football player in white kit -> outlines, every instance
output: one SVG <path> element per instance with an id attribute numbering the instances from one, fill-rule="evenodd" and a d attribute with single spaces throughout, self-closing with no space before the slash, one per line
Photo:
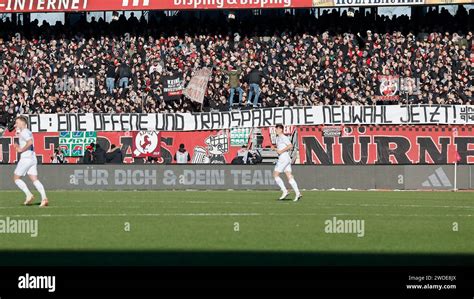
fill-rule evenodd
<path id="1" fill-rule="evenodd" d="M 19 144 L 15 144 L 15 148 L 18 153 L 20 153 L 20 159 L 14 172 L 14 183 L 26 194 L 26 199 L 23 205 L 31 205 L 34 200 L 34 196 L 29 190 L 25 182 L 20 178 L 28 174 L 35 187 L 41 195 L 42 199 L 40 207 L 44 207 L 48 206 L 48 199 L 47 199 L 44 187 L 38 179 L 37 166 L 37 159 L 34 150 L 34 142 L 32 132 L 27 127 L 27 119 L 23 116 L 17 117 L 15 122 L 16 134 L 19 139 Z"/>
<path id="2" fill-rule="evenodd" d="M 286 175 L 289 183 L 293 189 L 295 191 L 296 195 L 293 201 L 301 200 L 302 196 L 299 190 L 296 182 L 292 174 L 291 163 L 291 158 L 288 151 L 290 151 L 293 147 L 292 143 L 287 136 L 283 134 L 284 129 L 283 125 L 279 124 L 276 127 L 276 135 L 277 133 L 276 142 L 277 147 L 276 150 L 279 156 L 274 171 L 274 177 L 276 182 L 282 191 L 282 196 L 278 199 L 283 200 L 288 196 L 288 192 L 283 181 L 280 177 L 280 175 L 283 171 Z"/>

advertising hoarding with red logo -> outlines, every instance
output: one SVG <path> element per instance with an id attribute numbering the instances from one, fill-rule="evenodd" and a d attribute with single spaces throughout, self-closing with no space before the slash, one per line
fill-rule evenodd
<path id="1" fill-rule="evenodd" d="M 184 132 L 162 132 L 158 133 L 154 132 L 97 132 L 97 137 L 96 141 L 103 149 L 108 150 L 113 144 L 121 149 L 124 157 L 124 163 L 133 163 L 140 164 L 144 163 L 147 157 L 156 157 L 156 163 L 175 163 L 174 156 L 178 150 L 180 145 L 183 144 L 191 157 L 190 163 L 200 164 L 201 163 L 230 163 L 237 155 L 238 151 L 242 145 L 232 146 L 231 142 L 232 138 L 230 130 L 212 131 Z M 52 133 L 34 133 L 35 147 L 36 154 L 40 163 L 51 163 L 53 153 L 55 148 L 58 148 L 60 138 L 59 133 L 50 132 Z M 13 143 L 19 143 L 14 133 L 6 131 L 4 138 L 0 138 L 0 163 L 16 163 L 19 159 L 14 150 Z M 270 147 L 271 142 L 268 129 L 262 129 L 263 140 L 262 145 Z M 67 163 L 81 163 L 81 157 L 66 157 Z"/>
<path id="2" fill-rule="evenodd" d="M 472 0 L 414 0 L 410 1 L 402 0 L 0 0 L 0 13 L 25 12 L 73 12 L 96 11 L 120 11 L 143 10 L 183 10 L 224 9 L 254 9 L 277 8 L 300 8 L 323 7 L 344 7 L 375 6 L 398 6 L 427 5 L 441 4 L 439 5 L 472 3 Z"/>
<path id="3" fill-rule="evenodd" d="M 375 6 L 388 6 L 403 5 L 403 6 L 440 4 L 440 5 L 472 3 L 472 0 L 415 0 L 411 1 L 401 0 L 0 0 L 0 13 L 31 12 L 72 12 L 95 11 L 119 11 L 142 10 L 190 10 L 194 9 L 198 10 L 207 9 L 254 9 L 277 8 L 300 8 L 323 7 L 344 7 Z"/>
<path id="4" fill-rule="evenodd" d="M 458 161 L 462 164 L 474 164 L 474 135 L 472 126 L 436 126 L 421 125 L 417 126 L 323 126 L 285 127 L 286 133 L 290 134 L 297 130 L 300 164 L 322 164 L 326 165 L 339 164 L 353 165 L 358 164 L 444 164 Z M 157 163 L 175 163 L 174 156 L 182 143 L 190 155 L 191 159 L 190 163 L 231 163 L 245 142 L 241 142 L 242 134 L 232 135 L 230 130 L 210 131 L 160 132 L 158 149 L 160 153 Z M 134 132 L 97 132 L 97 143 L 107 150 L 113 145 L 121 148 L 124 156 L 124 163 L 144 164 L 146 158 L 139 158 L 140 151 L 135 142 L 149 151 L 144 138 L 135 138 Z M 40 163 L 51 163 L 51 156 L 59 145 L 60 133 L 34 133 L 36 155 Z M 0 139 L 0 163 L 17 163 L 18 156 L 14 149 L 14 143 L 19 143 L 14 133 L 6 131 Z M 269 148 L 272 144 L 272 128 L 255 129 L 245 134 L 248 138 L 248 145 L 256 144 L 263 148 Z M 80 163 L 81 158 L 67 157 L 67 163 Z M 240 142 L 231 141 L 235 137 Z"/>
<path id="5" fill-rule="evenodd" d="M 90 11 L 153 10 L 179 10 L 202 9 L 249 9 L 272 8 L 281 8 L 312 7 L 314 1 L 310 0 L 0 0 L 0 12 L 71 12 Z"/>
<path id="6" fill-rule="evenodd" d="M 464 126 L 429 126 L 421 125 L 419 126 L 340 126 L 340 134 L 329 134 L 325 127 L 321 126 L 303 127 L 298 128 L 299 147 L 301 164 L 346 165 L 385 164 L 450 164 L 458 160 L 457 153 L 459 154 L 460 163 L 474 164 L 474 143 L 473 128 Z"/>

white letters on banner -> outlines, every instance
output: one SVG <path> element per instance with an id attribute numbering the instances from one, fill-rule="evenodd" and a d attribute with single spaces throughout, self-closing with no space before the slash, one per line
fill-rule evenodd
<path id="1" fill-rule="evenodd" d="M 323 106 L 301 107 L 282 107 L 235 111 L 198 113 L 152 114 L 127 113 L 117 114 L 94 114 L 90 113 L 29 115 L 30 128 L 32 132 L 88 131 L 144 131 L 148 130 L 163 131 L 188 131 L 228 129 L 238 127 L 242 128 L 255 127 L 270 127 L 277 124 L 306 126 L 313 125 L 392 124 L 474 124 L 474 107 L 462 105 L 422 105 L 402 106 L 394 105 L 382 106 Z"/>

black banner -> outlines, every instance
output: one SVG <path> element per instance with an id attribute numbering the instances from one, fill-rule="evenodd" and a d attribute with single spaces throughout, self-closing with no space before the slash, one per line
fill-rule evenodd
<path id="1" fill-rule="evenodd" d="M 163 76 L 161 80 L 162 80 L 164 99 L 166 101 L 171 101 L 179 99 L 182 94 L 184 89 L 182 75 L 178 73 L 177 73 L 170 76 Z"/>

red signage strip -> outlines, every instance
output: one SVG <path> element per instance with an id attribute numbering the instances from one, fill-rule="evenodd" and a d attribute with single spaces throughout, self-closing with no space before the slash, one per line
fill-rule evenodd
<path id="1" fill-rule="evenodd" d="M 201 9 L 249 9 L 272 8 L 300 8 L 313 6 L 313 0 L 0 0 L 0 13 L 25 12 L 77 12 L 90 11 L 153 10 L 178 10 Z"/>
<path id="2" fill-rule="evenodd" d="M 237 155 L 242 146 L 232 146 L 232 138 L 229 130 L 213 131 L 181 132 L 161 132 L 155 135 L 145 134 L 137 132 L 97 132 L 97 141 L 106 152 L 113 144 L 121 149 L 124 157 L 124 163 L 136 163 L 141 164 L 149 157 L 155 158 L 154 163 L 176 163 L 174 156 L 182 143 L 190 156 L 190 163 L 197 164 L 207 163 L 218 164 L 230 164 Z M 55 148 L 57 148 L 59 143 L 59 133 L 55 132 L 46 132 L 44 133 L 34 133 L 35 151 L 39 162 L 47 164 L 51 163 Z M 19 157 L 15 151 L 14 145 L 18 140 L 14 132 L 6 132 L 4 136 L 0 138 L 0 163 L 8 163 L 12 164 L 17 162 Z M 261 133 L 264 139 L 263 145 L 269 147 L 271 143 L 270 132 L 268 129 L 262 129 Z M 66 157 L 67 163 L 80 163 L 81 158 Z"/>
<path id="3" fill-rule="evenodd" d="M 300 159 L 301 164 L 345 165 L 370 164 L 450 164 L 459 161 L 464 164 L 474 164 L 474 141 L 473 128 L 464 126 L 434 126 L 422 125 L 418 126 L 349 126 L 332 127 L 316 126 L 298 128 Z"/>
<path id="4" fill-rule="evenodd" d="M 224 9 L 254 9 L 277 8 L 300 8 L 323 7 L 348 7 L 371 6 L 392 6 L 428 5 L 439 4 L 443 5 L 467 3 L 471 3 L 473 0 L 414 0 L 410 1 L 402 0 L 362 0 L 358 1 L 346 0 L 241 0 L 0 0 L 0 13 L 41 12 L 74 12 L 97 11 L 120 11 L 143 10 L 183 10 Z"/>
<path id="5" fill-rule="evenodd" d="M 322 164 L 326 165 L 341 164 L 351 165 L 360 164 L 446 164 L 458 161 L 462 164 L 474 164 L 474 126 L 437 126 L 421 125 L 419 126 L 329 126 L 287 127 L 287 134 L 297 130 L 299 149 L 299 159 L 301 164 Z M 153 153 L 159 148 L 159 155 L 154 155 L 157 163 L 176 163 L 174 156 L 182 143 L 190 156 L 190 163 L 198 164 L 205 163 L 231 163 L 241 148 L 228 130 L 212 131 L 160 132 L 158 146 L 153 136 L 134 139 L 134 132 L 97 132 L 97 142 L 107 151 L 113 144 L 121 148 L 126 163 L 143 163 L 145 158 L 133 158 L 140 156 L 147 157 L 146 153 Z M 35 151 L 39 161 L 43 163 L 51 163 L 51 157 L 59 144 L 59 133 L 48 132 L 46 133 L 34 133 Z M 19 143 L 13 132 L 7 132 L 0 140 L 0 163 L 17 163 L 18 156 L 14 149 L 14 143 Z M 271 146 L 273 129 L 263 128 L 257 137 L 248 136 L 248 143 L 244 140 L 242 144 L 249 144 L 260 138 L 262 147 L 267 148 Z M 68 163 L 78 163 L 80 158 L 67 158 Z M 138 148 L 139 154 L 133 154 Z"/>

